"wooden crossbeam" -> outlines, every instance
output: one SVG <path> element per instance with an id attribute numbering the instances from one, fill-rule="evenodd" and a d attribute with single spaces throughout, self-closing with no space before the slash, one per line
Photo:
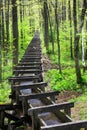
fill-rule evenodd
<path id="1" fill-rule="evenodd" d="M 28 114 L 31 115 L 32 115 L 34 111 L 35 114 L 42 113 L 45 112 L 43 113 L 48 112 L 52 112 L 56 110 L 60 110 L 68 108 L 70 108 L 74 107 L 74 103 L 73 102 L 71 103 L 65 102 L 63 103 L 55 104 L 44 106 L 32 108 L 28 110 Z"/>
<path id="2" fill-rule="evenodd" d="M 27 58 L 29 59 L 24 58 L 19 61 L 24 62 L 40 62 L 41 60 L 41 58 L 35 59 L 37 58 Z"/>
<path id="3" fill-rule="evenodd" d="M 40 53 L 39 51 L 37 52 L 33 52 L 27 51 L 25 54 L 25 55 L 28 54 L 30 55 L 31 53 L 31 55 L 36 54 L 36 55 L 41 54 L 42 54 L 40 50 Z"/>
<path id="4" fill-rule="evenodd" d="M 8 78 L 9 81 L 28 81 L 26 80 L 31 81 L 35 79 L 38 79 L 39 77 L 39 75 L 35 75 L 37 76 L 17 76 Z"/>
<path id="5" fill-rule="evenodd" d="M 26 85 L 22 84 L 24 85 L 14 85 L 12 86 L 13 90 L 19 89 L 18 90 L 24 89 L 35 88 L 40 88 L 48 86 L 47 85 L 47 83 L 45 82 L 39 82 L 41 83 L 37 82 L 39 83 L 26 84 L 28 85 L 24 84 Z"/>
<path id="6" fill-rule="evenodd" d="M 43 67 L 39 66 L 16 66 L 15 69 L 41 69 Z"/>
<path id="7" fill-rule="evenodd" d="M 27 54 L 29 55 L 24 55 L 23 58 L 26 57 L 24 58 L 29 57 L 35 57 L 35 56 L 43 58 L 42 57 L 42 55 L 40 54 L 35 55 L 37 54 Z"/>
<path id="8" fill-rule="evenodd" d="M 85 130 L 87 130 L 87 120 L 82 120 L 84 121 L 78 121 L 74 122 L 64 123 L 58 125 L 54 125 L 46 126 L 44 128 L 44 126 L 39 129 L 42 130 L 80 130 L 81 128 L 85 128 Z"/>
<path id="9" fill-rule="evenodd" d="M 42 70 L 38 69 L 32 69 L 28 70 L 14 70 L 13 73 L 21 74 L 25 73 L 26 74 L 30 74 L 34 73 L 37 74 L 43 72 Z"/>
<path id="10" fill-rule="evenodd" d="M 20 65 L 25 65 L 23 66 L 30 65 L 42 65 L 42 62 L 21 62 L 21 61 L 17 64 Z"/>
<path id="11" fill-rule="evenodd" d="M 40 98 L 38 99 L 49 97 L 55 96 L 59 94 L 59 91 L 54 91 L 56 92 L 48 92 L 35 94 L 25 95 L 20 95 L 19 98 L 21 100 L 25 98 L 28 99 L 35 99 Z"/>
<path id="12" fill-rule="evenodd" d="M 12 110 L 19 109 L 23 106 L 19 105 L 7 104 L 0 104 L 0 111 L 7 110 Z"/>
<path id="13" fill-rule="evenodd" d="M 32 49 L 34 50 L 28 49 L 28 52 L 27 50 L 28 54 L 34 54 L 32 53 L 36 54 L 34 53 L 38 54 L 41 53 L 41 50 L 36 49 L 38 50 Z"/>
<path id="14" fill-rule="evenodd" d="M 42 59 L 42 56 L 40 55 L 27 55 L 29 56 L 26 55 L 21 58 L 23 59 L 34 59 L 36 56 L 36 59 Z"/>
<path id="15" fill-rule="evenodd" d="M 38 55 L 34 54 L 36 55 L 30 55 L 32 54 L 28 55 L 24 55 L 22 58 L 22 59 L 24 58 L 28 59 L 27 58 L 29 59 L 30 58 L 35 58 L 36 57 L 42 59 L 42 55 L 36 54 Z"/>

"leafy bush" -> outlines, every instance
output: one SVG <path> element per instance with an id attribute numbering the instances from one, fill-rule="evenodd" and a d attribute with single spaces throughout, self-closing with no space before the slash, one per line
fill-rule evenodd
<path id="1" fill-rule="evenodd" d="M 60 72 L 59 71 L 55 69 L 49 70 L 45 75 L 45 80 L 50 83 L 50 87 L 54 90 L 60 90 L 58 91 L 67 90 L 76 90 L 77 88 L 76 82 L 75 78 L 76 80 L 75 76 L 75 72 L 73 71 L 76 71 L 72 68 L 68 68 L 64 70 L 63 71 L 62 75 L 58 73 Z"/>
<path id="2" fill-rule="evenodd" d="M 5 81 L 1 84 L 0 85 L 0 103 L 9 102 L 10 102 L 9 98 L 10 90 L 11 92 L 10 86 L 7 81 Z"/>

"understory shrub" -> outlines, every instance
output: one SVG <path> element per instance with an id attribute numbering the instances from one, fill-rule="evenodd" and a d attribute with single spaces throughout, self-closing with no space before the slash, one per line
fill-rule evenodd
<path id="1" fill-rule="evenodd" d="M 5 81 L 1 83 L 0 86 L 0 104 L 3 103 L 4 103 L 7 102 L 5 103 L 10 102 L 9 95 L 11 91 L 11 86 L 7 83 L 9 82 Z"/>
<path id="2" fill-rule="evenodd" d="M 59 70 L 56 69 L 48 70 L 48 73 L 47 71 L 45 75 L 45 79 L 48 83 L 49 81 L 50 87 L 54 90 L 60 90 L 58 91 L 67 90 L 76 90 L 77 88 L 76 82 L 75 78 L 76 80 L 75 74 L 75 70 L 72 68 L 66 68 L 68 69 L 64 69 L 62 72 L 62 74 L 59 73 Z"/>

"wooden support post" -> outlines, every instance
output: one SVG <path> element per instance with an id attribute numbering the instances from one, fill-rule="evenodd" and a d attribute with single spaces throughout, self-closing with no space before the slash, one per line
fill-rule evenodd
<path id="1" fill-rule="evenodd" d="M 67 115 L 71 117 L 71 109 L 72 108 L 68 107 L 64 109 L 64 111 Z"/>
<path id="2" fill-rule="evenodd" d="M 40 122 L 38 117 L 37 114 L 36 115 L 34 111 L 32 114 L 32 130 L 40 130 Z"/>
<path id="3" fill-rule="evenodd" d="M 42 73 L 40 74 L 39 75 L 39 82 L 43 82 L 43 77 Z M 41 89 L 44 93 L 45 91 L 45 87 L 42 86 Z"/>
<path id="4" fill-rule="evenodd" d="M 19 91 L 16 87 L 16 103 L 19 104 Z"/>
<path id="5" fill-rule="evenodd" d="M 8 129 L 9 130 L 15 130 L 16 129 L 15 126 L 13 126 L 9 124 Z"/>
<path id="6" fill-rule="evenodd" d="M 23 115 L 27 115 L 28 113 L 28 103 L 26 97 L 24 97 L 22 101 L 23 109 Z"/>
<path id="7" fill-rule="evenodd" d="M 1 111 L 0 114 L 0 123 L 2 130 L 4 130 L 4 111 Z"/>

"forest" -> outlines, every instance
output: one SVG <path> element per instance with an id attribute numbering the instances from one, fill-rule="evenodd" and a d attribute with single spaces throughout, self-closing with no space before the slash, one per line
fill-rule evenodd
<path id="1" fill-rule="evenodd" d="M 37 30 L 39 30 L 40 34 L 43 53 L 44 58 L 47 57 L 47 61 L 49 59 L 53 67 L 49 68 L 49 62 L 47 62 L 48 70 L 45 72 L 44 77 L 46 81 L 50 83 L 50 89 L 55 90 L 64 91 L 64 92 L 68 91 L 72 93 L 75 92 L 79 95 L 76 99 L 76 95 L 73 94 L 72 99 L 69 100 L 74 100 L 76 103 L 80 101 L 82 101 L 82 103 L 80 103 L 82 109 L 84 105 L 84 103 L 87 107 L 87 99 L 86 101 L 87 95 L 87 0 L 0 0 L 0 102 L 9 102 L 8 96 L 10 92 L 10 86 L 7 79 L 11 76 L 15 67 L 18 63 L 23 55 L 35 32 Z M 82 111 L 82 110 L 79 113 L 81 119 L 87 119 L 87 115 L 86 117 L 87 112 L 87 108 L 86 108 Z M 75 106 L 78 107 L 78 104 Z"/>

